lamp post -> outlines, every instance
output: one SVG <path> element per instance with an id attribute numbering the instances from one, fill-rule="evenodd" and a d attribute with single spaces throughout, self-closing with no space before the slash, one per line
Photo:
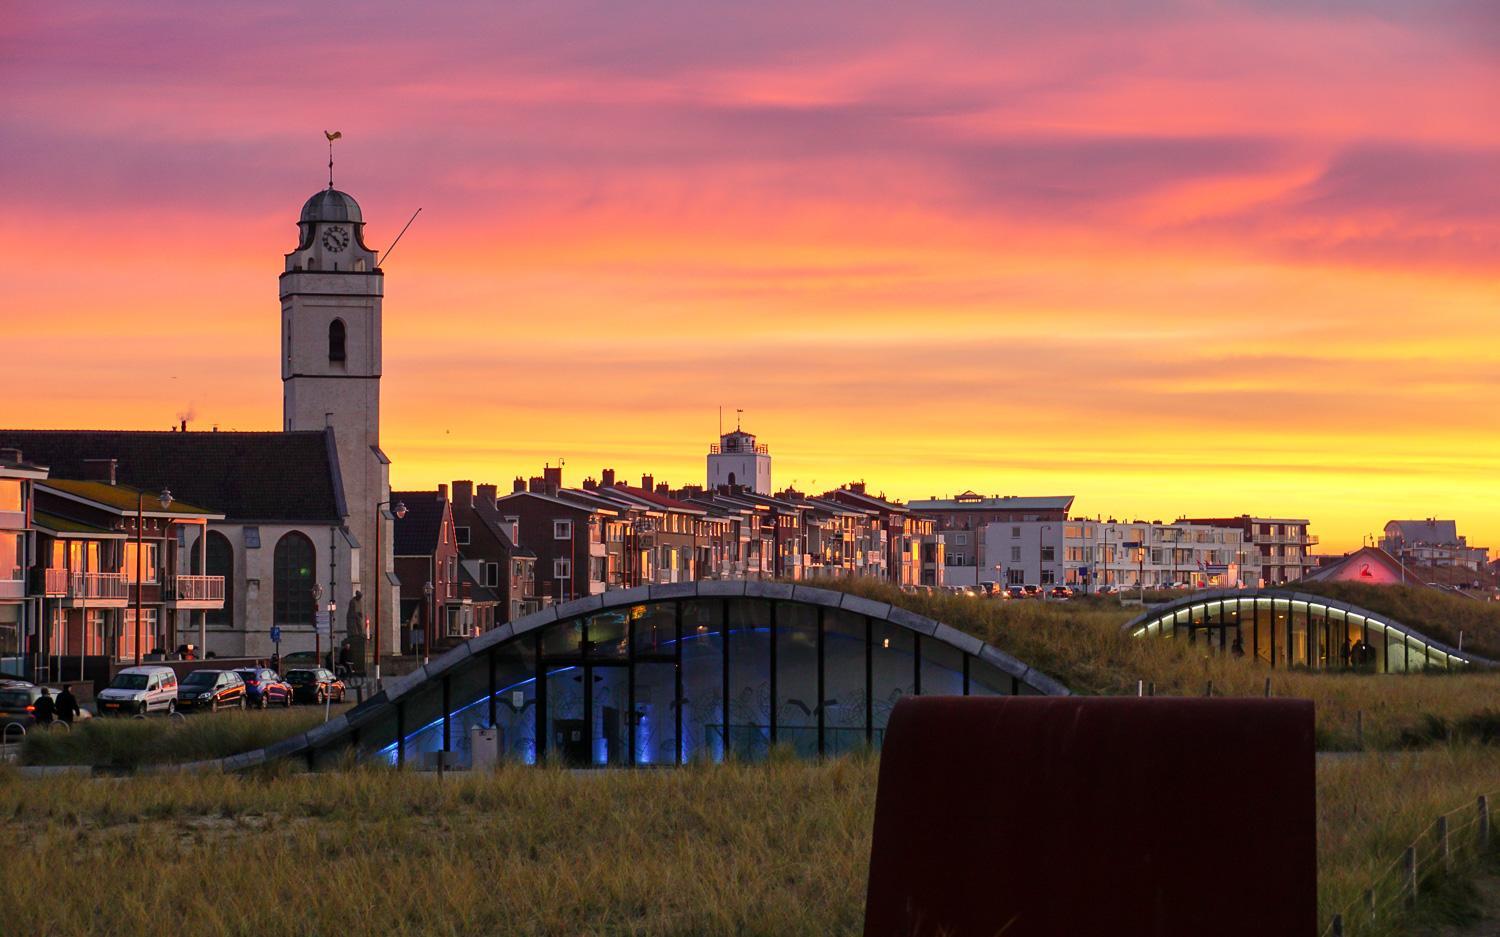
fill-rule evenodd
<path id="1" fill-rule="evenodd" d="M 138 490 L 137 504 L 136 545 L 134 646 L 134 662 L 137 667 L 141 664 L 142 618 L 141 596 L 142 588 L 143 520 L 143 507 L 144 491 Z M 164 512 L 169 508 L 173 500 L 170 490 L 165 487 L 157 498 Z M 84 576 L 84 591 L 87 595 L 87 574 Z M 85 612 L 84 626 L 87 627 L 87 617 Z"/>
<path id="2" fill-rule="evenodd" d="M 377 691 L 381 682 L 380 664 L 381 658 L 381 596 L 385 587 L 383 564 L 383 556 L 381 552 L 381 531 L 383 527 L 384 514 L 383 509 L 393 503 L 389 500 L 377 503 L 376 512 L 375 549 L 376 569 L 374 631 L 374 674 Z M 391 512 L 396 520 L 403 519 L 407 514 L 407 508 L 403 501 L 396 501 Z"/>
<path id="3" fill-rule="evenodd" d="M 430 646 L 433 636 L 433 626 L 434 606 L 433 602 L 434 590 L 433 584 L 430 580 L 424 583 L 423 592 L 426 599 L 427 609 L 426 621 L 424 630 L 423 653 L 423 662 L 425 666 L 430 658 Z"/>
<path id="4" fill-rule="evenodd" d="M 317 620 L 317 615 L 320 609 L 323 587 L 315 581 L 310 590 L 313 599 L 314 615 L 315 647 L 315 667 L 322 667 L 321 634 Z"/>

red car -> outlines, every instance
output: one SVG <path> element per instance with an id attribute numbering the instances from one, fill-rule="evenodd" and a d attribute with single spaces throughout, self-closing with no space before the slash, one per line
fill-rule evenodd
<path id="1" fill-rule="evenodd" d="M 291 707 L 293 700 L 293 688 L 274 671 L 267 668 L 239 668 L 235 672 L 239 674 L 245 683 L 247 700 L 250 706 L 265 709 L 272 705 Z"/>

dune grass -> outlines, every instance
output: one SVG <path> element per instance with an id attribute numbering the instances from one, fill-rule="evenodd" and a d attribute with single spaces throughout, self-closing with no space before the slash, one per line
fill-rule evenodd
<path id="1" fill-rule="evenodd" d="M 697 765 L 677 770 L 576 772 L 510 766 L 493 775 L 436 775 L 366 767 L 314 775 L 278 770 L 250 774 L 137 777 L 102 781 L 68 777 L 38 783 L 0 769 L 0 811 L 11 847 L 0 851 L 0 900 L 7 934 L 146 934 L 177 926 L 199 937 L 250 933 L 477 934 L 853 935 L 861 930 L 878 760 L 865 754 L 820 762 L 779 759 L 767 764 Z M 1500 750 L 1476 746 L 1443 747 L 1411 754 L 1321 758 L 1318 773 L 1320 920 L 1347 904 L 1440 812 L 1466 804 L 1500 779 Z"/>
<path id="2" fill-rule="evenodd" d="M 97 718 L 76 724 L 72 730 L 33 731 L 26 736 L 21 752 L 22 765 L 90 765 L 123 770 L 150 764 L 193 761 L 222 757 L 261 748 L 324 722 L 324 708 L 309 706 L 261 711 L 230 711 L 177 718 L 155 716 L 145 719 Z M 336 705 L 330 708 L 334 716 L 348 707 Z"/>
<path id="3" fill-rule="evenodd" d="M 1090 695 L 1134 695 L 1143 684 L 1153 684 L 1155 695 L 1205 695 L 1211 682 L 1214 696 L 1263 696 L 1269 678 L 1272 695 L 1312 699 L 1316 705 L 1320 750 L 1341 750 L 1406 748 L 1447 737 L 1433 737 L 1433 724 L 1455 726 L 1487 720 L 1485 714 L 1500 707 L 1500 672 L 1437 672 L 1403 675 L 1378 675 L 1269 668 L 1250 659 L 1211 652 L 1178 640 L 1133 638 L 1121 628 L 1141 610 L 1096 600 L 1085 602 L 1000 601 L 937 595 L 908 595 L 879 582 L 847 580 L 831 586 L 897 604 L 969 632 L 1065 683 L 1074 693 Z"/>

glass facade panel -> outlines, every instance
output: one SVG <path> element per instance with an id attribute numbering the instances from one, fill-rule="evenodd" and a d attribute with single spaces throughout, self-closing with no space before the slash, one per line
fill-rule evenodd
<path id="1" fill-rule="evenodd" d="M 496 725 L 500 733 L 500 747 L 503 758 L 531 764 L 536 761 L 536 670 L 534 645 L 529 636 L 519 640 L 508 642 L 495 649 L 496 693 Z"/>
<path id="2" fill-rule="evenodd" d="M 914 632 L 880 621 L 874 621 L 872 631 L 871 656 L 871 686 L 872 722 L 877 740 L 882 736 L 892 710 L 901 697 L 915 695 L 915 681 Z"/>
<path id="3" fill-rule="evenodd" d="M 573 767 L 587 766 L 591 761 L 591 744 L 589 727 L 584 711 L 583 686 L 584 668 L 576 665 L 548 665 L 546 671 L 545 699 L 547 732 L 546 756 L 554 762 Z"/>
<path id="4" fill-rule="evenodd" d="M 629 666 L 602 665 L 588 667 L 592 693 L 591 738 L 592 742 L 591 763 L 597 766 L 627 766 L 630 762 L 629 747 Z"/>
<path id="5" fill-rule="evenodd" d="M 963 696 L 963 664 L 964 652 L 941 641 L 928 638 L 921 640 L 921 696 Z"/>
<path id="6" fill-rule="evenodd" d="M 724 629 L 723 602 L 718 600 L 683 601 L 683 636 L 681 649 L 683 673 L 683 756 L 685 760 L 703 759 L 719 761 L 725 757 L 724 710 Z"/>
<path id="7" fill-rule="evenodd" d="M 640 662 L 635 667 L 636 678 L 634 718 L 635 726 L 634 752 L 636 764 L 644 766 L 673 765 L 677 760 L 676 741 L 677 735 L 675 698 L 676 666 L 670 663 Z"/>
<path id="8" fill-rule="evenodd" d="M 765 603 L 746 600 L 731 600 L 728 604 L 729 711 L 728 744 L 730 756 L 745 760 L 761 760 L 769 754 L 771 707 L 770 676 L 769 606 Z M 815 696 L 808 705 L 816 705 Z"/>
<path id="9" fill-rule="evenodd" d="M 1289 611 L 1290 631 L 1290 642 L 1289 649 L 1291 653 L 1289 662 L 1290 666 L 1307 666 L 1309 662 L 1307 624 L 1307 604 L 1303 602 L 1291 602 Z"/>
<path id="10" fill-rule="evenodd" d="M 979 658 L 970 657 L 970 695 L 979 696 L 1012 695 L 1014 689 L 1019 690 L 1011 676 Z"/>
<path id="11" fill-rule="evenodd" d="M 1254 631 L 1253 648 L 1256 659 L 1268 665 L 1274 663 L 1273 646 L 1273 627 L 1274 615 L 1270 599 L 1257 598 L 1253 601 L 1254 613 Z"/>
<path id="12" fill-rule="evenodd" d="M 604 659 L 623 660 L 627 658 L 629 653 L 627 624 L 629 609 L 622 609 L 591 616 L 588 621 L 587 637 L 588 641 L 588 654 L 591 659 Z"/>
<path id="13" fill-rule="evenodd" d="M 451 748 L 455 764 L 466 768 L 472 765 L 472 743 L 471 730 L 476 727 L 490 728 L 488 658 L 482 655 L 468 660 L 450 672 L 451 732 Z"/>
<path id="14" fill-rule="evenodd" d="M 824 752 L 831 755 L 862 749 L 866 746 L 866 617 L 841 610 L 827 610 L 824 621 L 824 685 L 825 709 Z"/>
<path id="15" fill-rule="evenodd" d="M 629 610 L 633 628 L 633 639 L 637 658 L 652 656 L 671 656 L 675 654 L 676 602 L 660 602 L 634 606 Z"/>
<path id="16" fill-rule="evenodd" d="M 543 630 L 541 639 L 543 656 L 547 658 L 572 658 L 580 656 L 582 652 L 583 628 L 583 619 L 575 619 L 550 625 Z"/>
<path id="17" fill-rule="evenodd" d="M 425 685 L 404 697 L 406 742 L 404 756 L 407 765 L 423 767 L 429 763 L 431 753 L 442 750 L 442 738 L 443 718 L 441 687 L 436 681 Z"/>
<path id="18" fill-rule="evenodd" d="M 809 757 L 819 754 L 819 659 L 818 608 L 783 602 L 776 605 L 776 740 L 778 744 L 790 746 L 798 756 Z"/>

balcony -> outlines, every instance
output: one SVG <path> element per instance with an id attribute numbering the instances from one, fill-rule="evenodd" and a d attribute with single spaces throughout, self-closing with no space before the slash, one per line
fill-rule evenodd
<path id="1" fill-rule="evenodd" d="M 204 575 L 178 575 L 167 579 L 163 596 L 167 606 L 184 609 L 222 609 L 224 601 L 224 577 Z"/>
<path id="2" fill-rule="evenodd" d="M 47 596 L 61 599 L 63 607 L 125 608 L 129 596 L 129 588 L 123 573 L 97 572 L 82 572 L 50 568 L 45 570 L 44 584 Z"/>
<path id="3" fill-rule="evenodd" d="M 767 444 L 757 444 L 753 446 L 737 445 L 731 445 L 723 447 L 719 444 L 710 444 L 709 454 L 734 453 L 768 454 L 769 450 Z"/>

